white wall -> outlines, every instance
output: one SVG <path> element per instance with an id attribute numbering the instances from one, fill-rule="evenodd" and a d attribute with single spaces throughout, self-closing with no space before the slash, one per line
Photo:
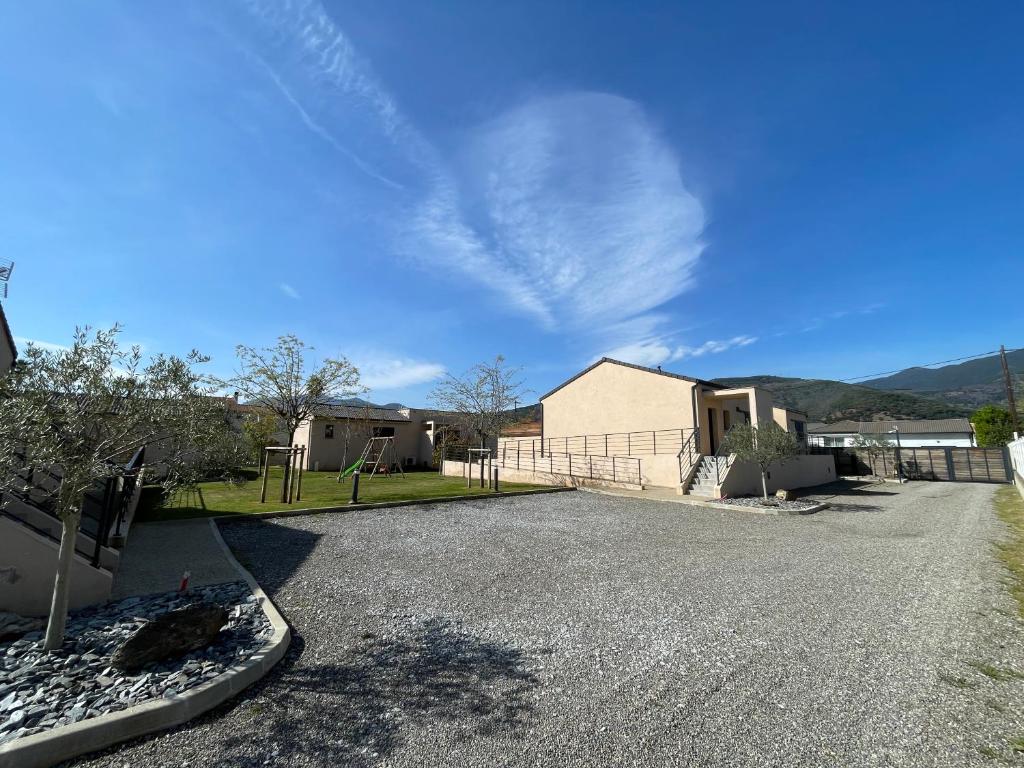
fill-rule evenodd
<path id="1" fill-rule="evenodd" d="M 922 433 L 910 435 L 900 434 L 900 446 L 905 447 L 973 447 L 972 437 L 963 433 Z M 843 447 L 852 447 L 855 443 L 855 436 L 839 434 L 832 435 L 825 433 L 816 433 L 809 436 L 811 445 L 824 445 L 823 438 L 844 438 Z M 886 435 L 892 447 L 896 446 L 895 435 Z"/>
<path id="2" fill-rule="evenodd" d="M 9 611 L 25 616 L 48 616 L 56 569 L 58 547 L 56 543 L 36 534 L 26 527 L 10 519 L 0 517 L 0 611 Z M 112 574 L 93 568 L 81 557 L 76 555 L 73 560 L 70 581 L 70 606 L 72 610 L 108 600 L 112 585 Z"/>

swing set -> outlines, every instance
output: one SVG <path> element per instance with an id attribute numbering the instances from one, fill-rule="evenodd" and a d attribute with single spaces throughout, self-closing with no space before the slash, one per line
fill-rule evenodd
<path id="1" fill-rule="evenodd" d="M 350 466 L 341 470 L 337 479 L 339 483 L 357 471 L 372 477 L 378 474 L 382 474 L 392 477 L 396 468 L 404 480 L 405 474 L 398 456 L 394 436 L 369 438 L 359 459 Z"/>

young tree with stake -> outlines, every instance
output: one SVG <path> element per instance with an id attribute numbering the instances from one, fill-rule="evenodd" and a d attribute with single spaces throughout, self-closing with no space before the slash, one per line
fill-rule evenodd
<path id="1" fill-rule="evenodd" d="M 301 424 L 325 413 L 337 400 L 354 396 L 366 391 L 359 385 L 359 371 L 344 356 L 337 359 L 325 358 L 315 367 L 309 366 L 308 359 L 314 350 L 293 335 L 285 335 L 278 338 L 276 345 L 266 348 L 258 348 L 241 345 L 236 347 L 239 368 L 235 376 L 227 385 L 239 391 L 248 403 L 275 415 L 288 437 L 288 447 L 294 445 L 295 434 Z M 290 467 L 287 462 L 284 467 L 281 502 L 286 501 Z"/>
<path id="2" fill-rule="evenodd" d="M 733 427 L 726 435 L 722 444 L 722 451 L 728 454 L 735 454 L 738 460 L 752 462 L 758 465 L 761 475 L 764 498 L 768 500 L 767 481 L 767 472 L 774 463 L 780 464 L 799 453 L 799 447 L 794 436 L 774 422 L 767 422 L 760 425 L 744 424 Z"/>
<path id="3" fill-rule="evenodd" d="M 99 483 L 124 475 L 126 462 L 141 448 L 146 447 L 148 465 L 153 465 L 167 491 L 213 474 L 225 474 L 241 464 L 242 443 L 230 425 L 223 400 L 216 397 L 212 382 L 194 369 L 209 359 L 194 351 L 186 358 L 158 355 L 144 363 L 139 347 L 123 350 L 118 343 L 119 325 L 107 330 L 78 329 L 68 349 L 47 350 L 30 344 L 13 369 L 0 382 L 0 491 L 23 493 L 30 489 L 28 468 L 44 469 L 60 481 L 53 500 L 62 528 L 51 608 L 44 643 L 48 651 L 62 646 L 70 594 L 70 575 L 86 493 Z"/>

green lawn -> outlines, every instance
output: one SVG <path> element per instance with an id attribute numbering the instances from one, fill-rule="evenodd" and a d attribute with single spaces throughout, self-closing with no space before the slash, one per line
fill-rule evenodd
<path id="1" fill-rule="evenodd" d="M 336 472 L 304 472 L 302 478 L 302 499 L 289 505 L 280 502 L 282 475 L 281 467 L 272 467 L 267 487 L 267 503 L 260 503 L 261 479 L 255 469 L 246 473 L 246 481 L 239 484 L 230 484 L 218 481 L 203 483 L 194 489 L 181 491 L 161 505 L 159 488 L 145 488 L 136 518 L 139 522 L 275 511 L 285 509 L 320 508 L 344 505 L 351 499 L 352 478 L 338 484 Z M 469 494 L 490 494 L 489 489 L 467 489 L 465 479 L 456 477 L 441 477 L 433 472 L 417 472 L 394 476 L 360 477 L 359 498 L 360 503 L 426 499 Z M 501 482 L 501 491 L 526 490 L 544 486 Z"/>
<path id="2" fill-rule="evenodd" d="M 1024 502 L 1015 486 L 1010 485 L 1000 488 L 996 495 L 996 510 L 998 515 L 1009 528 L 1010 535 L 1008 539 L 1000 542 L 997 546 L 998 555 L 1011 574 L 1011 592 L 1017 600 L 1020 614 L 1024 619 Z"/>

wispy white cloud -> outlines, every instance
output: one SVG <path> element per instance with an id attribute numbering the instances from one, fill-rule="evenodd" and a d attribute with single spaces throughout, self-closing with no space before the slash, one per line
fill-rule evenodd
<path id="1" fill-rule="evenodd" d="M 719 354 L 734 349 L 748 346 L 758 341 L 757 337 L 746 335 L 740 335 L 724 340 L 709 340 L 697 346 L 679 345 L 673 346 L 664 339 L 654 338 L 618 347 L 607 352 L 606 356 L 637 364 L 651 366 L 714 354 Z"/>
<path id="2" fill-rule="evenodd" d="M 630 363 L 652 367 L 669 361 L 672 357 L 672 349 L 660 341 L 652 340 L 629 344 L 607 351 L 604 356 Z"/>
<path id="3" fill-rule="evenodd" d="M 675 349 L 672 359 L 677 360 L 700 357 L 709 354 L 718 354 L 736 348 L 749 346 L 757 341 L 757 337 L 746 335 L 739 335 L 726 340 L 709 340 L 696 347 L 680 346 Z"/>
<path id="4" fill-rule="evenodd" d="M 677 155 L 653 127 L 637 103 L 607 93 L 573 92 L 528 100 L 475 130 L 458 166 L 463 212 L 477 227 L 476 241 L 487 245 L 487 259 L 509 276 L 506 290 L 514 299 L 524 295 L 540 303 L 558 329 L 597 335 L 622 321 L 640 317 L 692 286 L 694 269 L 702 249 L 703 207 L 683 185 Z M 441 248 L 437 250 L 455 267 L 462 254 Z"/>
<path id="5" fill-rule="evenodd" d="M 247 51 L 252 58 L 266 73 L 283 97 L 295 110 L 306 127 L 325 141 L 347 158 L 362 171 L 373 178 L 396 189 L 404 189 L 403 185 L 382 174 L 346 146 L 318 121 L 314 119 L 273 68 L 269 66 L 265 60 L 252 52 Z"/>
<path id="6" fill-rule="evenodd" d="M 402 358 L 374 358 L 357 359 L 361 383 L 372 391 L 390 391 L 437 380 L 445 374 L 445 367 L 441 364 Z"/>
<path id="7" fill-rule="evenodd" d="M 19 349 L 23 349 L 28 346 L 32 345 L 41 349 L 52 352 L 63 351 L 70 349 L 70 346 L 46 341 L 15 336 L 14 339 L 16 345 Z"/>
<path id="8" fill-rule="evenodd" d="M 409 120 L 391 94 L 316 0 L 281 4 L 267 0 L 250 0 L 247 7 L 273 31 L 273 45 L 286 50 L 263 60 L 275 84 L 310 129 L 330 141 L 336 135 L 326 126 L 350 120 L 353 110 L 375 124 L 378 136 L 393 151 L 388 165 L 402 164 L 409 215 L 397 217 L 396 248 L 408 258 L 435 269 L 439 264 L 490 288 L 506 305 L 529 316 L 548 329 L 588 336 L 595 345 L 623 336 L 622 328 L 690 288 L 703 245 L 701 237 L 705 219 L 702 205 L 683 183 L 676 153 L 635 102 L 612 94 L 579 91 L 531 98 L 467 132 L 465 146 L 447 158 Z M 278 67 L 283 57 L 292 76 L 298 61 L 309 84 L 326 90 L 314 102 L 329 114 L 327 118 L 302 104 Z M 636 344 L 643 336 L 623 337 L 622 344 Z"/>
<path id="9" fill-rule="evenodd" d="M 297 300 L 301 298 L 301 296 L 297 290 L 294 287 L 287 283 L 281 283 L 279 287 L 282 293 L 288 297 Z"/>

